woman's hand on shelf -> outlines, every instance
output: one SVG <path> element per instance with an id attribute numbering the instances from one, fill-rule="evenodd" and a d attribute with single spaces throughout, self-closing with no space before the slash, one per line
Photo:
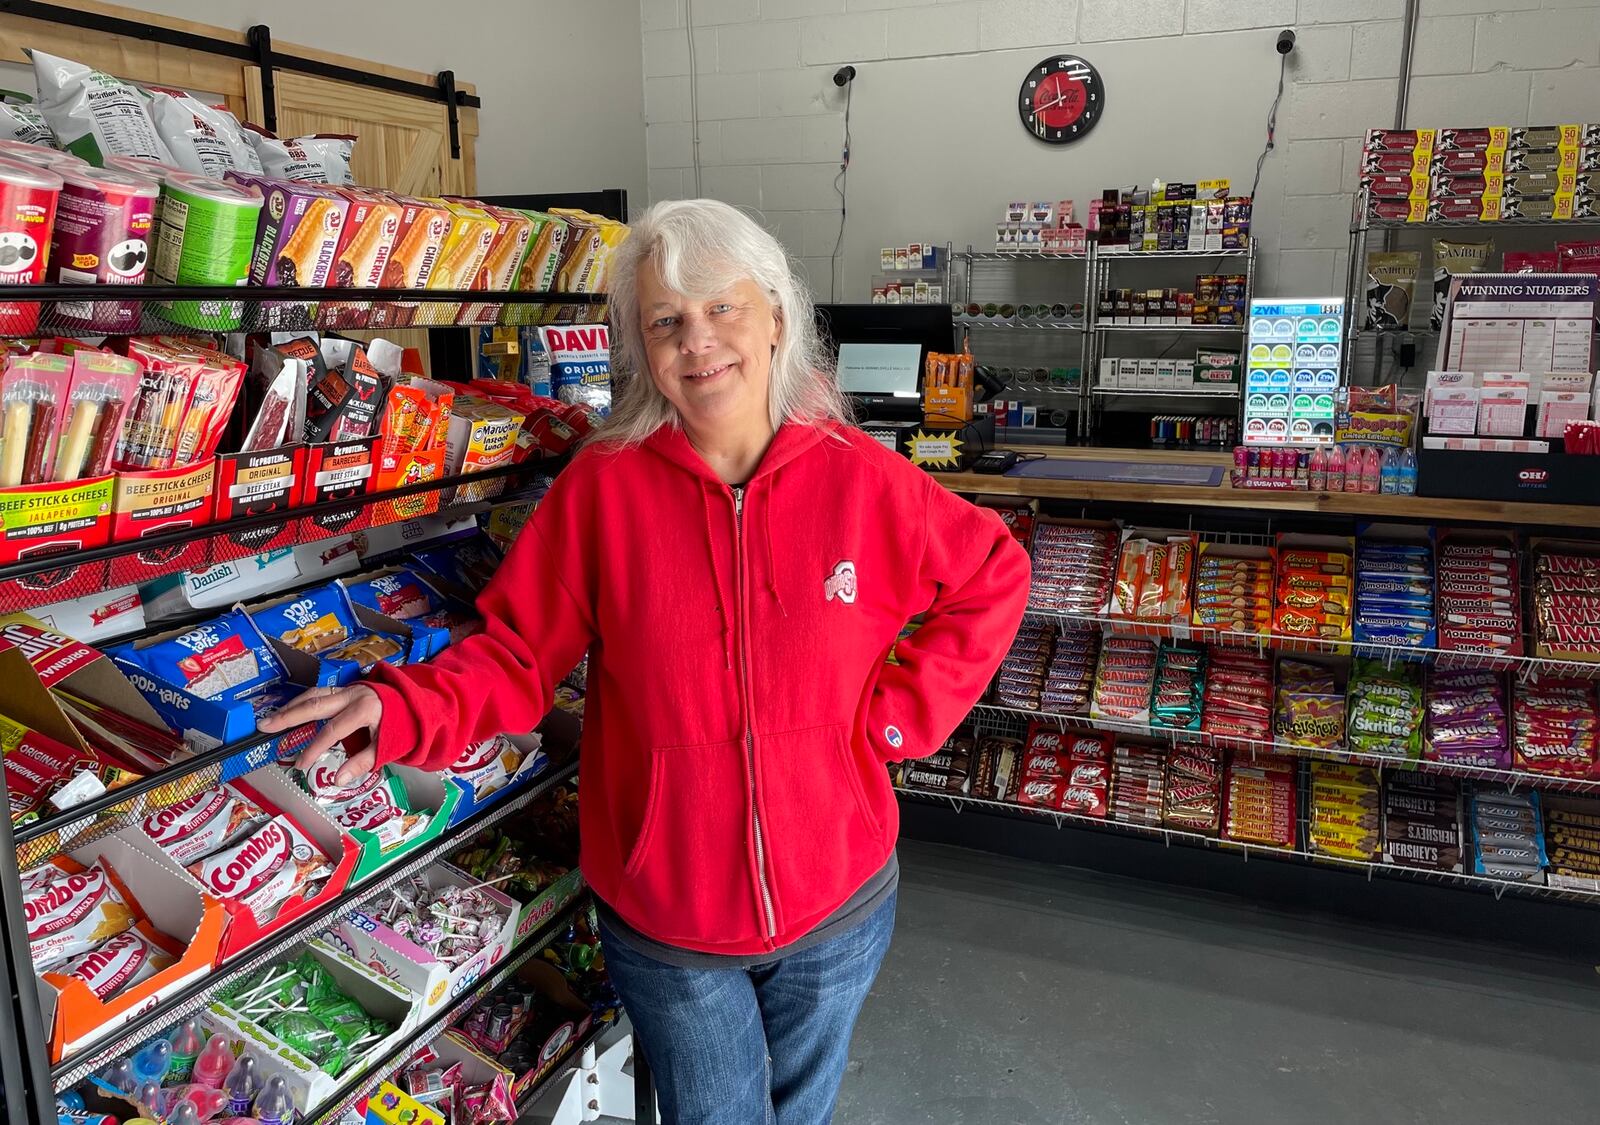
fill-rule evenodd
<path id="1" fill-rule="evenodd" d="M 376 737 L 383 710 L 379 695 L 365 685 L 358 684 L 346 687 L 310 689 L 287 706 L 260 721 L 257 726 L 264 733 L 275 733 L 315 722 L 322 724 L 311 741 L 296 759 L 295 766 L 302 770 L 307 769 L 337 744 L 346 742 L 347 760 L 335 779 L 341 785 L 346 785 L 374 770 Z"/>

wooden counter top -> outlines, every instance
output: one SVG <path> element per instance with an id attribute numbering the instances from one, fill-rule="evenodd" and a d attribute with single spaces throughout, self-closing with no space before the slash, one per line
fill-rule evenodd
<path id="1" fill-rule="evenodd" d="M 1233 489 L 1226 475 L 1219 487 L 1017 477 L 961 472 L 935 472 L 930 475 L 952 491 L 1000 496 L 1136 504 L 1152 504 L 1217 508 L 1253 508 L 1265 512 L 1337 514 L 1372 518 L 1600 528 L 1600 506 L 1550 504 L 1359 493 L 1335 493 L 1289 490 Z M 1232 466 L 1231 454 L 1219 452 L 1143 450 L 1071 447 L 1044 450 L 1047 457 L 1143 463 Z M 1038 447 L 1017 447 L 1018 452 L 1039 453 Z"/>

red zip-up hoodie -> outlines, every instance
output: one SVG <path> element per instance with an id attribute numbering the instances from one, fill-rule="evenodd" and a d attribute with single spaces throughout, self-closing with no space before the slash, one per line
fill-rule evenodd
<path id="1" fill-rule="evenodd" d="M 590 656 L 581 771 L 581 866 L 594 891 L 631 926 L 662 943 L 704 952 L 749 955 L 772 951 L 807 934 L 887 862 L 898 835 L 898 811 L 884 763 L 933 753 L 978 699 L 1013 638 L 1028 595 L 1029 560 L 995 513 L 972 506 L 855 428 L 782 426 L 751 482 L 735 490 L 718 479 L 678 429 L 665 428 L 638 446 L 586 448 L 558 478 L 477 603 L 487 628 L 426 665 L 374 670 L 383 709 L 376 759 L 443 769 L 473 740 L 534 727 L 551 707 L 554 687 L 588 649 Z M 885 661 L 903 625 L 920 613 L 925 623 Z"/>

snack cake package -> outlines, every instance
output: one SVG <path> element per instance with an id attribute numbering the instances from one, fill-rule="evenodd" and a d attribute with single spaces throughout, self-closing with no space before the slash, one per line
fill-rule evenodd
<path id="1" fill-rule="evenodd" d="M 225 180 L 260 191 L 264 201 L 250 273 L 251 285 L 318 287 L 328 284 L 350 200 L 339 192 L 319 185 L 276 181 L 265 177 L 235 171 L 227 173 Z"/>
<path id="2" fill-rule="evenodd" d="M 373 288 L 381 281 L 400 230 L 402 207 L 393 197 L 372 189 L 347 187 L 340 190 L 349 201 L 349 208 L 336 253 L 330 285 L 341 288 Z"/>
<path id="3" fill-rule="evenodd" d="M 250 612 L 250 619 L 261 632 L 290 647 L 316 657 L 330 670 L 334 684 L 352 683 L 378 662 L 403 663 L 411 639 L 368 630 L 360 624 L 336 583 L 308 590 L 299 596 Z"/>

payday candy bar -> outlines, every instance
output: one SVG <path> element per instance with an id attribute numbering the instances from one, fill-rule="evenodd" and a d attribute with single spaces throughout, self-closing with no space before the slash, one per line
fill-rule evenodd
<path id="1" fill-rule="evenodd" d="M 131 928 L 109 939 L 82 956 L 53 971 L 54 975 L 83 982 L 98 999 L 105 1001 L 125 989 L 149 979 L 175 963 L 175 957 L 141 932 L 142 922 L 139 927 Z"/>
<path id="2" fill-rule="evenodd" d="M 266 815 L 262 810 L 230 786 L 204 791 L 148 816 L 142 823 L 143 831 L 176 862 L 183 865 L 228 846 L 242 834 L 253 830 L 265 821 Z"/>
<path id="3" fill-rule="evenodd" d="M 44 968 L 80 955 L 133 926 L 137 916 L 135 904 L 103 858 L 82 872 L 61 874 L 24 895 L 22 907 L 34 966 Z"/>
<path id="4" fill-rule="evenodd" d="M 259 914 L 274 916 L 279 907 L 313 881 L 331 875 L 332 867 L 319 849 L 291 819 L 280 814 L 238 844 L 191 864 L 186 868 L 209 893 L 221 898 L 241 901 Z"/>

